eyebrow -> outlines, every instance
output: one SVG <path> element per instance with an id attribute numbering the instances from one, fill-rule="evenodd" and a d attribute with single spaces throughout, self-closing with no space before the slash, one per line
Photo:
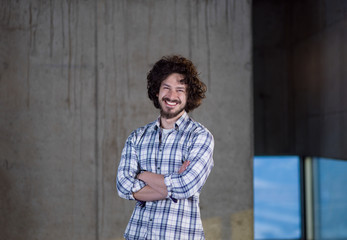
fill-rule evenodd
<path id="1" fill-rule="evenodd" d="M 176 89 L 186 89 L 186 86 L 184 84 L 181 86 L 177 86 Z M 162 85 L 167 87 L 172 88 L 172 86 L 168 84 L 164 83 Z"/>

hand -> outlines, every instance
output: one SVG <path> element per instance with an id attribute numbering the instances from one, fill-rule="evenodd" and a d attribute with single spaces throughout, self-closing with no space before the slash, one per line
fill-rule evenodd
<path id="1" fill-rule="evenodd" d="M 187 160 L 185 161 L 184 161 L 178 172 L 180 174 L 184 172 L 188 166 L 189 166 L 190 162 L 191 161 Z"/>

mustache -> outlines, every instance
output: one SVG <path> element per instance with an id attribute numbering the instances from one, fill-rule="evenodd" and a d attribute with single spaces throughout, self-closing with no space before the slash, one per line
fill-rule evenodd
<path id="1" fill-rule="evenodd" d="M 176 103 L 181 104 L 181 101 L 179 100 L 172 100 L 167 97 L 163 97 L 162 100 L 163 101 L 167 101 Z"/>

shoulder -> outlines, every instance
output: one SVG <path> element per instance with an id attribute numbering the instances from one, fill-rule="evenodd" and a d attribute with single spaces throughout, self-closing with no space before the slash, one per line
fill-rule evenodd
<path id="1" fill-rule="evenodd" d="M 193 138 L 196 137 L 201 137 L 211 139 L 209 140 L 213 141 L 213 136 L 211 132 L 203 125 L 200 123 L 196 121 L 191 118 L 190 118 L 188 119 L 187 120 L 185 128 L 184 126 L 185 131 L 189 132 L 189 133 Z"/>
<path id="2" fill-rule="evenodd" d="M 155 121 L 143 126 L 138 128 L 133 131 L 132 131 L 127 140 L 128 141 L 130 141 L 134 143 L 137 143 L 139 140 L 140 139 L 145 136 L 152 133 L 154 131 L 156 131 L 156 125 L 157 121 Z"/>

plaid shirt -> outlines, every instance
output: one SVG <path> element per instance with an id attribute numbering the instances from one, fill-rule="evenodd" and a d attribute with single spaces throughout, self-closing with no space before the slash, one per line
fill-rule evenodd
<path id="1" fill-rule="evenodd" d="M 161 240 L 176 239 L 204 239 L 204 234 L 202 224 L 200 217 L 199 200 L 199 196 L 202 188 L 213 166 L 213 154 L 214 142 L 212 134 L 203 126 L 189 118 L 187 113 L 184 113 L 182 117 L 176 121 L 174 129 L 161 139 L 162 137 L 161 129 L 158 120 L 134 131 L 127 140 L 123 150 L 117 176 L 117 188 L 119 196 L 126 199 L 134 200 L 133 193 L 138 191 L 145 186 L 144 182 L 136 178 L 137 174 L 143 171 L 147 171 L 163 175 L 168 192 L 168 197 L 164 200 L 145 202 L 137 201 L 136 205 L 124 235 L 125 239 L 157 239 Z M 186 170 L 180 174 L 177 174 L 182 164 L 185 160 L 189 160 L 190 164 Z"/>

